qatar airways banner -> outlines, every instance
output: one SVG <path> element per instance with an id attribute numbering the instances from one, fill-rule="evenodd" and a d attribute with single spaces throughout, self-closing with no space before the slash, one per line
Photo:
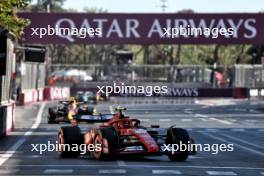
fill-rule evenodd
<path id="1" fill-rule="evenodd" d="M 35 43 L 46 44 L 50 43 L 61 44 L 76 44 L 80 43 L 93 44 L 264 44 L 264 14 L 257 13 L 255 14 L 121 14 L 105 13 L 101 14 L 77 13 L 20 13 L 19 16 L 30 19 L 32 23 L 24 30 L 24 34 L 22 41 L 26 43 Z"/>

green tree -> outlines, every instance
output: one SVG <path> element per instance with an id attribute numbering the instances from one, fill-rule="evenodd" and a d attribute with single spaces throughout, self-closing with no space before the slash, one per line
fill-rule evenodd
<path id="1" fill-rule="evenodd" d="M 24 27 L 25 27 L 29 24 L 29 20 L 24 19 L 17 16 L 16 13 L 18 9 L 27 6 L 29 1 L 27 0 L 1 0 L 0 3 L 0 26 L 6 29 L 15 34 L 18 38 L 22 35 Z"/>
<path id="2" fill-rule="evenodd" d="M 48 12 L 46 11 L 53 12 L 61 12 L 66 10 L 62 8 L 63 5 L 66 0 L 38 0 L 36 4 L 33 4 L 28 7 L 30 8 L 27 8 L 27 10 L 41 12 Z M 33 0 L 29 0 L 31 1 Z"/>

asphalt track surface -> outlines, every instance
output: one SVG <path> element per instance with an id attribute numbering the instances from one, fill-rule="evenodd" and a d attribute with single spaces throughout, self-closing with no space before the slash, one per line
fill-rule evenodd
<path id="1" fill-rule="evenodd" d="M 118 104 L 128 108 L 127 114 L 140 119 L 144 125 L 158 124 L 162 127 L 167 127 L 176 124 L 176 126 L 186 128 L 197 143 L 202 144 L 234 144 L 234 151 L 230 152 L 220 152 L 216 155 L 211 152 L 200 151 L 194 156 L 190 156 L 186 162 L 172 162 L 165 156 L 141 158 L 142 159 L 133 159 L 122 158 L 112 161 L 98 161 L 91 158 L 82 156 L 75 159 L 70 158 L 64 159 L 58 157 L 56 151 L 40 153 L 32 150 L 31 144 L 47 144 L 47 140 L 55 144 L 58 127 L 66 124 L 59 124 L 51 125 L 46 122 L 47 108 L 53 104 L 47 102 L 21 107 L 17 107 L 16 111 L 17 115 L 17 129 L 4 139 L 0 139 L 0 175 L 137 175 L 205 175 L 248 175 L 253 176 L 264 175 L 264 111 L 262 110 L 263 104 L 258 104 L 253 101 L 248 101 L 224 105 L 215 105 L 209 102 L 192 99 L 164 99 L 120 98 L 116 99 L 112 99 L 111 102 L 102 102 L 95 106 L 98 112 L 107 113 L 111 112 Z M 82 124 L 82 129 L 86 128 L 86 124 Z"/>

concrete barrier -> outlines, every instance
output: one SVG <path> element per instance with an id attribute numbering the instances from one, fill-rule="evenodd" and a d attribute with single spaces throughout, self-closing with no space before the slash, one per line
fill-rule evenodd
<path id="1" fill-rule="evenodd" d="M 33 89 L 29 89 L 27 90 L 23 90 L 20 95 L 19 98 L 20 96 L 19 103 L 20 101 L 20 105 L 24 105 L 30 103 L 39 101 L 38 100 L 38 94 L 39 94 L 37 90 Z"/>
<path id="2" fill-rule="evenodd" d="M 45 89 L 41 88 L 37 90 L 38 94 L 38 100 L 36 101 L 43 101 L 44 99 L 44 90 Z"/>
<path id="3" fill-rule="evenodd" d="M 6 107 L 4 106 L 0 106 L 0 137 L 4 137 L 6 134 Z"/>
<path id="4" fill-rule="evenodd" d="M 238 88 L 233 88 L 233 98 L 247 98 L 249 96 L 248 93 L 248 88 L 240 87 L 236 87 Z"/>
<path id="5" fill-rule="evenodd" d="M 15 104 L 16 103 L 13 102 L 0 106 L 0 137 L 4 137 L 5 136 L 15 128 Z"/>
<path id="6" fill-rule="evenodd" d="M 33 89 L 23 90 L 20 95 L 19 98 L 19 104 L 22 105 L 26 105 L 26 104 L 35 102 L 40 101 L 49 100 L 47 101 L 54 100 L 58 100 L 68 98 L 70 97 L 70 88 L 66 87 L 45 87 L 47 88 Z"/>
<path id="7" fill-rule="evenodd" d="M 47 100 L 56 100 L 68 98 L 70 97 L 70 88 L 66 87 L 46 87 L 44 90 L 44 99 Z"/>
<path id="8" fill-rule="evenodd" d="M 7 110 L 6 117 L 6 133 L 8 133 L 14 130 L 15 126 L 15 103 L 10 103 L 10 104 L 6 106 Z"/>
<path id="9" fill-rule="evenodd" d="M 264 88 L 252 88 L 248 90 L 249 97 L 252 98 L 264 98 Z"/>

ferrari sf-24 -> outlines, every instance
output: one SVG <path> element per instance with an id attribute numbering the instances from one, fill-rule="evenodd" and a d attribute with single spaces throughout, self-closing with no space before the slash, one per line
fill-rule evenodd
<path id="1" fill-rule="evenodd" d="M 66 144 L 71 145 L 88 145 L 101 146 L 101 150 L 88 151 L 86 154 L 91 156 L 98 160 L 111 159 L 124 155 L 135 157 L 156 156 L 167 155 L 171 161 L 183 161 L 187 159 L 189 155 L 195 154 L 195 150 L 179 150 L 171 152 L 170 150 L 164 150 L 164 145 L 166 147 L 177 144 L 178 145 L 194 143 L 188 132 L 184 129 L 173 126 L 166 129 L 164 128 L 160 128 L 159 125 L 152 125 L 149 127 L 142 126 L 139 119 L 131 118 L 122 112 L 127 109 L 118 107 L 120 108 L 116 108 L 117 113 L 110 115 L 112 114 L 87 115 L 86 120 L 90 122 L 103 122 L 99 127 L 91 128 L 82 131 L 78 124 L 76 122 L 69 126 L 60 127 L 58 131 L 58 153 L 60 157 L 78 157 L 81 151 L 77 150 L 73 151 L 65 150 L 62 146 Z"/>

